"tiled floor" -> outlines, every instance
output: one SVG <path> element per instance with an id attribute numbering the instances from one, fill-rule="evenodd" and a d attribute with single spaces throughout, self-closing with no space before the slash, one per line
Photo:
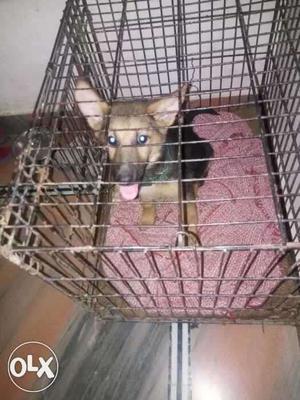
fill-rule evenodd
<path id="1" fill-rule="evenodd" d="M 64 296 L 54 289 L 5 260 L 0 257 L 0 388 L 1 398 L 9 400 L 30 399 L 31 397 L 18 389 L 10 382 L 7 372 L 7 362 L 10 354 L 13 349 L 20 344 L 27 341 L 39 341 L 47 344 L 51 347 L 55 348 L 60 341 L 69 324 L 75 316 L 76 308 L 71 300 Z"/>
<path id="2" fill-rule="evenodd" d="M 61 372 L 60 377 L 49 390 L 40 397 L 46 400 L 68 399 L 88 400 L 92 399 L 103 400 L 166 400 L 168 392 L 168 363 L 169 341 L 169 324 L 160 324 L 121 322 L 105 322 L 95 320 L 92 315 L 79 311 L 78 318 L 73 320 L 70 328 L 63 339 L 61 346 L 65 349 L 60 359 L 60 366 Z"/>
<path id="3" fill-rule="evenodd" d="M 225 326 L 215 325 L 206 325 L 192 330 L 192 370 L 193 400 L 300 400 L 300 353 L 296 329 L 288 326 L 239 326 L 229 325 Z"/>

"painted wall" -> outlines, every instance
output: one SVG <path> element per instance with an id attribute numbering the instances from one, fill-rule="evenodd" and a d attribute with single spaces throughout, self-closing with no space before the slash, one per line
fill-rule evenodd
<path id="1" fill-rule="evenodd" d="M 42 82 L 46 66 L 49 59 L 66 0 L 0 0 L 0 115 L 10 114 L 27 113 L 32 111 Z M 124 97 L 158 95 L 176 89 L 178 76 L 176 62 L 175 39 L 175 28 L 171 21 L 152 30 L 152 24 L 145 22 L 149 15 L 143 2 L 128 2 L 128 17 L 135 29 L 125 30 L 123 55 L 127 65 L 121 66 L 119 81 L 122 89 L 118 95 Z M 225 33 L 222 38 L 220 21 L 217 17 L 212 21 L 206 18 L 201 22 L 201 44 L 199 44 L 199 20 L 192 19 L 187 32 L 186 41 L 188 51 L 191 55 L 187 62 L 187 69 L 190 73 L 189 80 L 193 74 L 194 82 L 199 82 L 197 89 L 203 93 L 203 97 L 211 95 L 206 93 L 214 89 L 234 87 L 244 87 L 244 94 L 248 94 L 250 82 L 247 73 L 243 73 L 244 57 L 243 51 L 237 50 L 243 46 L 240 30 L 234 31 L 238 20 L 232 12 L 235 8 L 235 0 L 227 0 L 227 14 L 224 21 Z M 101 6 L 104 25 L 108 27 L 121 17 L 122 2 L 112 2 L 111 8 L 105 4 Z M 268 34 L 263 36 L 263 32 L 270 32 L 273 10 L 273 2 L 267 2 L 268 6 L 264 8 L 264 23 L 260 29 L 263 46 L 259 48 L 262 53 L 267 50 Z M 108 64 L 111 60 L 110 50 L 116 47 L 116 33 L 108 29 L 108 43 L 105 35 L 98 32 L 98 39 L 101 43 L 104 59 Z M 259 14 L 252 13 L 249 33 L 255 43 Z M 172 0 L 165 0 L 163 13 L 166 20 L 170 20 L 174 6 Z M 167 63 L 160 62 L 158 67 L 153 61 L 154 54 L 151 48 L 142 51 L 143 46 L 149 46 L 149 41 L 157 50 L 157 57 L 161 60 L 168 59 Z M 185 11 L 190 16 L 201 11 L 194 1 L 186 4 Z M 151 17 L 155 19 L 159 0 L 153 0 Z M 211 8 L 211 3 L 204 2 L 201 12 L 205 15 Z M 261 71 L 265 62 L 264 58 L 256 62 L 256 71 Z M 142 34 L 136 27 L 137 18 L 144 21 Z M 142 88 L 131 89 L 136 85 L 136 74 L 138 74 L 142 84 Z M 94 22 L 98 27 L 102 25 L 102 19 L 93 14 Z M 227 57 L 221 70 L 221 51 Z M 98 8 L 91 4 L 90 11 L 97 14 Z M 162 39 L 163 32 L 167 39 L 167 50 Z M 223 12 L 219 4 L 216 13 Z M 232 91 L 231 95 L 240 95 L 238 88 L 236 93 Z M 234 45 L 237 53 L 232 56 Z M 197 56 L 200 52 L 203 56 L 201 60 Z M 142 62 L 136 67 L 136 59 Z M 175 84 L 170 88 L 169 80 Z M 133 75 L 128 78 L 128 70 Z M 211 75 L 215 80 L 211 83 Z M 151 81 L 148 79 L 151 72 Z M 212 60 L 210 52 L 214 55 Z"/>
<path id="2" fill-rule="evenodd" d="M 0 0 L 0 115 L 26 113 L 32 112 L 42 81 L 47 63 L 49 59 L 65 4 L 65 0 Z"/>

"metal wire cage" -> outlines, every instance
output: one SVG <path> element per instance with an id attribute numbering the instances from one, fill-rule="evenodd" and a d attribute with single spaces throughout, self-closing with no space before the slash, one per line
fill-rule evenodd
<path id="1" fill-rule="evenodd" d="M 88 306 L 102 318 L 243 322 L 266 321 L 299 324 L 299 209 L 300 166 L 299 151 L 300 6 L 298 0 L 220 0 L 216 1 L 176 0 L 126 0 L 68 0 L 42 87 L 36 104 L 33 128 L 29 131 L 29 141 L 21 156 L 8 201 L 2 209 L 1 228 L 1 253 L 13 262 Z M 201 135 L 217 149 L 211 161 L 211 170 L 196 201 L 200 216 L 197 226 L 202 244 L 192 243 L 178 244 L 178 236 L 186 226 L 183 210 L 187 200 L 183 197 L 160 205 L 166 216 L 171 209 L 173 217 L 149 226 L 140 227 L 136 219 L 139 208 L 137 200 L 125 204 L 116 197 L 113 182 L 109 178 L 109 161 L 105 145 L 100 145 L 79 110 L 74 98 L 76 78 L 86 76 L 102 98 L 111 104 L 117 100 L 150 99 L 166 95 L 190 81 L 190 89 L 186 105 L 179 110 L 177 143 L 181 143 L 182 115 L 191 110 L 215 109 L 218 113 L 217 119 L 194 119 L 194 129 L 214 130 L 214 135 Z M 265 234 L 265 229 L 273 230 L 273 236 Z M 215 215 L 220 207 L 225 207 L 222 214 Z M 254 204 L 260 213 L 253 212 Z M 177 185 L 183 185 L 180 176 Z"/>

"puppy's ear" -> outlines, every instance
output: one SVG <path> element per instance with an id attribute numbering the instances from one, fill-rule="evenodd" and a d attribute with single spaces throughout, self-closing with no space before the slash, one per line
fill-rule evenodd
<path id="1" fill-rule="evenodd" d="M 152 115 L 152 116 L 159 125 L 163 127 L 168 127 L 172 125 L 175 120 L 177 115 L 179 111 L 179 91 L 177 90 L 169 95 L 161 98 L 157 100 L 151 101 L 147 108 L 147 112 Z M 187 84 L 182 86 L 181 91 L 181 103 L 185 102 L 184 101 L 188 86 Z"/>
<path id="2" fill-rule="evenodd" d="M 86 80 L 82 79 L 78 79 L 76 83 L 75 91 L 74 93 L 76 101 L 81 112 L 86 119 L 89 125 L 95 132 L 96 136 L 99 136 L 102 126 L 105 115 L 109 112 L 109 107 L 107 103 L 100 98 L 98 94 L 90 85 Z"/>

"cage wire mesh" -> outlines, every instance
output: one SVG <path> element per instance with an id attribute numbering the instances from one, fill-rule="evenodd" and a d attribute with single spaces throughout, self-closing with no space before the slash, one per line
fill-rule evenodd
<path id="1" fill-rule="evenodd" d="M 299 323 L 299 149 L 300 6 L 298 0 L 228 0 L 211 1 L 182 0 L 128 1 L 68 0 L 35 110 L 33 127 L 29 133 L 29 140 L 20 158 L 14 181 L 9 188 L 10 195 L 1 216 L 1 249 L 4 256 L 90 308 L 102 318 L 243 322 L 265 321 Z M 197 134 L 214 148 L 208 175 L 195 200 L 199 215 L 195 225 L 202 244 L 178 241 L 178 234 L 188 227 L 183 211 L 188 201 L 182 193 L 183 176 L 178 177 L 178 200 L 157 202 L 156 222 L 152 226 L 140 225 L 139 218 L 141 207 L 138 200 L 127 202 L 121 200 L 110 177 L 110 159 L 107 155 L 107 145 L 99 143 L 76 104 L 74 93 L 78 77 L 86 77 L 102 98 L 110 104 L 120 101 L 147 101 L 182 89 L 184 82 L 190 85 L 186 103 L 180 108 L 177 125 L 177 141 L 181 144 L 185 115 L 193 110 L 200 111 L 191 124 Z M 202 110 L 215 110 L 217 114 L 211 114 Z M 182 163 L 179 150 L 179 170 Z"/>

